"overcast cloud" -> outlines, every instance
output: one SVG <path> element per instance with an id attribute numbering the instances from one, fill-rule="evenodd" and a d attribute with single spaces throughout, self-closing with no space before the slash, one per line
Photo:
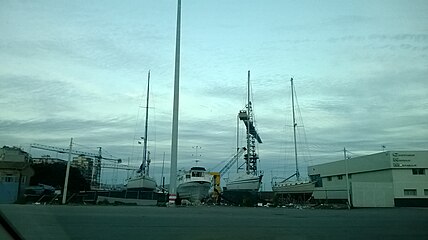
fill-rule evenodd
<path id="1" fill-rule="evenodd" d="M 265 172 L 266 189 L 272 176 L 285 176 L 293 173 L 290 78 L 294 76 L 300 112 L 299 130 L 305 129 L 307 144 L 302 147 L 302 172 L 308 165 L 341 159 L 344 146 L 356 156 L 381 151 L 383 145 L 389 150 L 427 150 L 428 136 L 428 5 L 426 1 L 240 1 L 210 1 L 184 0 L 182 7 L 181 84 L 178 168 L 187 168 L 194 164 L 194 146 L 200 146 L 201 164 L 211 169 L 227 159 L 236 151 L 236 115 L 245 105 L 247 70 L 251 70 L 254 107 L 259 133 L 264 142 L 259 147 L 261 161 L 260 166 Z M 0 1 L 0 145 L 21 146 L 35 155 L 52 154 L 28 148 L 31 142 L 66 148 L 71 137 L 75 139 L 77 149 L 94 152 L 99 145 L 111 155 L 129 160 L 131 165 L 138 166 L 141 159 L 141 149 L 136 140 L 143 135 L 144 106 L 148 69 L 152 73 L 151 100 L 149 114 L 149 147 L 152 153 L 154 175 L 159 178 L 163 152 L 168 166 L 170 158 L 176 7 L 175 1 L 158 0 L 150 1 Z M 304 142 L 304 134 L 300 131 L 299 145 Z M 107 172 L 103 180 L 112 182 Z"/>

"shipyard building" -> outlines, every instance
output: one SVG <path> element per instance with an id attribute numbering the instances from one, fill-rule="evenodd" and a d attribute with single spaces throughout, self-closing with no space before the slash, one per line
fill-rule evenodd
<path id="1" fill-rule="evenodd" d="M 346 201 L 348 198 L 348 190 L 351 205 L 355 207 L 383 207 L 406 206 L 428 206 L 428 151 L 386 151 L 380 153 L 347 159 L 329 163 L 321 164 L 308 167 L 308 173 L 312 181 L 316 182 L 313 198 L 320 201 Z"/>
<path id="2" fill-rule="evenodd" d="M 25 188 L 29 186 L 30 179 L 34 174 L 34 172 L 30 165 L 30 157 L 28 153 L 17 147 L 13 147 L 3 146 L 0 150 L 0 203 L 13 203 L 18 200 L 22 197 L 24 192 Z"/>

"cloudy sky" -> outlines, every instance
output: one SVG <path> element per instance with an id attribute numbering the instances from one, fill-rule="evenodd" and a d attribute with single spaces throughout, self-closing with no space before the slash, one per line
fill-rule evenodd
<path id="1" fill-rule="evenodd" d="M 178 168 L 188 168 L 194 163 L 195 153 L 193 146 L 200 146 L 201 164 L 212 169 L 228 159 L 236 149 L 236 115 L 245 105 L 247 71 L 251 70 L 253 101 L 258 131 L 264 143 L 259 145 L 260 167 L 265 173 L 264 183 L 269 184 L 271 176 L 285 176 L 293 173 L 290 78 L 294 77 L 300 113 L 299 122 L 299 146 L 303 173 L 307 165 L 341 159 L 344 146 L 355 156 L 382 151 L 382 144 L 389 150 L 420 150 L 428 148 L 428 1 L 330 1 L 182 0 L 182 22 L 179 143 Z M 153 160 L 152 174 L 159 177 L 163 152 L 169 165 L 170 156 L 176 13 L 176 0 L 118 1 L 12 1 L 0 0 L 0 145 L 20 146 L 37 156 L 41 154 L 57 155 L 28 148 L 32 142 L 66 148 L 73 136 L 76 149 L 95 152 L 98 145 L 106 150 L 105 154 L 131 160 L 129 164 L 137 166 L 141 160 L 141 147 L 135 140 L 143 135 L 144 106 L 148 69 L 151 73 L 149 124 L 149 147 Z"/>

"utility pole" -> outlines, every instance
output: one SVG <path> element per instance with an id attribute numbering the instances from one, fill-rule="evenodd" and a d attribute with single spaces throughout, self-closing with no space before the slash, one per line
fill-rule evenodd
<path id="1" fill-rule="evenodd" d="M 165 155 L 165 151 L 163 154 L 162 168 L 161 175 L 162 188 L 162 192 L 164 192 L 164 189 L 165 185 L 164 187 L 165 181 L 164 173 L 164 169 Z"/>
<path id="2" fill-rule="evenodd" d="M 69 176 L 71 161 L 71 156 L 72 150 L 73 138 L 71 138 L 70 143 L 68 155 L 68 160 L 66 170 L 66 172 L 64 186 L 62 200 L 62 204 L 66 204 L 66 202 L 68 187 Z"/>
<path id="3" fill-rule="evenodd" d="M 350 209 L 351 205 L 350 197 L 349 180 L 348 167 L 346 151 L 346 149 L 344 146 L 344 159 L 345 165 L 346 181 L 346 185 L 347 197 L 348 209 Z"/>

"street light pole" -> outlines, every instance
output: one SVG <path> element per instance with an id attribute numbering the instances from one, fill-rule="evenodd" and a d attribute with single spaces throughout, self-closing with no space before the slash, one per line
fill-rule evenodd
<path id="1" fill-rule="evenodd" d="M 71 161 L 71 154 L 72 150 L 73 138 L 71 138 L 70 143 L 68 156 L 68 160 L 66 170 L 66 172 L 64 186 L 62 200 L 62 204 L 66 204 L 66 202 L 68 187 L 69 176 Z"/>
<path id="2" fill-rule="evenodd" d="M 348 166 L 346 151 L 346 148 L 344 148 L 344 158 L 345 166 L 346 180 L 347 202 L 348 208 L 349 210 L 351 206 L 350 197 L 349 181 Z"/>
<path id="3" fill-rule="evenodd" d="M 162 191 L 163 193 L 165 190 L 165 182 L 164 171 L 165 155 L 165 151 L 163 154 L 162 168 L 161 175 Z"/>

